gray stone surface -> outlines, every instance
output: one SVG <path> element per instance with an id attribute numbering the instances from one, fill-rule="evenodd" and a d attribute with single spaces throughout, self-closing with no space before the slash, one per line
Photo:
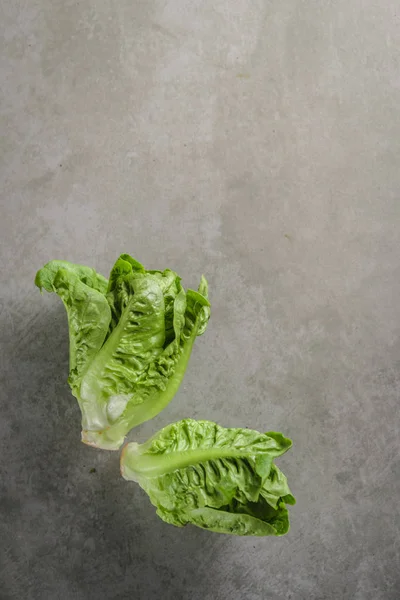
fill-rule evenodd
<path id="1" fill-rule="evenodd" d="M 1 600 L 183 599 L 194 600 L 396 600 L 399 596 L 399 540 L 400 226 L 400 12 L 398 1 L 324 0 L 117 0 L 0 0 L 1 231 L 0 314 L 1 337 L 0 502 Z M 125 250 L 152 267 L 171 266 L 182 274 L 186 285 L 195 285 L 203 270 L 210 282 L 213 312 L 207 334 L 197 342 L 183 387 L 167 410 L 129 436 L 141 441 L 168 422 L 187 416 L 212 419 L 224 425 L 280 430 L 294 439 L 294 449 L 279 461 L 299 501 L 292 511 L 292 532 L 283 539 L 239 539 L 189 528 L 176 529 L 159 520 L 144 493 L 118 476 L 118 453 L 96 451 L 80 443 L 80 413 L 67 385 L 68 349 L 66 316 L 58 297 L 41 296 L 32 284 L 35 271 L 50 259 L 59 258 L 91 265 L 106 275 L 116 256 Z"/>

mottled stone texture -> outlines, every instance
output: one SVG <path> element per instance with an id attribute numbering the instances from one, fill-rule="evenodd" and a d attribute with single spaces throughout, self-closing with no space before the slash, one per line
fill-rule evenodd
<path id="1" fill-rule="evenodd" d="M 352 0 L 0 0 L 1 251 L 0 322 L 1 331 L 0 496 L 0 596 L 2 600 L 341 600 L 394 600 L 399 598 L 399 543 L 400 223 L 400 16 L 399 1 Z M 167 423 L 185 417 L 214 419 L 223 425 L 280 430 L 294 439 L 294 449 L 279 461 L 299 501 L 292 511 L 292 532 L 283 539 L 239 539 L 194 529 L 176 529 L 161 522 L 141 489 L 120 479 L 117 453 L 98 451 L 80 444 L 80 413 L 67 385 L 68 353 L 67 322 L 61 302 L 54 296 L 41 296 L 33 285 L 34 272 L 50 259 L 59 258 L 91 265 L 106 275 L 118 253 L 129 252 L 152 268 L 172 267 L 182 274 L 186 285 L 195 285 L 202 271 L 209 279 L 213 311 L 207 334 L 197 342 L 184 384 L 172 404 L 155 419 L 130 434 L 140 442 Z"/>

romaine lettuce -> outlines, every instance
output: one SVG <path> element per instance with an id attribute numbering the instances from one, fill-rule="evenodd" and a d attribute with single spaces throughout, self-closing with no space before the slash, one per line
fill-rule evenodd
<path id="1" fill-rule="evenodd" d="M 289 489 L 286 478 L 273 462 L 274 458 L 281 455 L 291 447 L 291 441 L 279 433 L 269 432 L 264 434 L 248 429 L 226 429 L 212 422 L 186 419 L 165 427 L 144 444 L 130 443 L 124 447 L 121 457 L 121 473 L 125 479 L 135 481 L 146 491 L 160 518 L 169 523 L 178 526 L 190 524 L 216 532 L 240 535 L 265 536 L 281 536 L 289 531 L 289 517 L 286 505 L 294 504 L 295 500 Z"/>
<path id="2" fill-rule="evenodd" d="M 92 269 L 62 261 L 51 261 L 37 273 L 35 283 L 41 289 L 59 294 L 68 313 L 70 341 L 70 365 L 69 382 L 72 392 L 79 402 L 82 414 L 82 441 L 99 448 L 118 450 L 130 429 L 154 417 L 169 403 L 177 391 L 185 373 L 195 338 L 205 331 L 210 314 L 207 280 L 202 277 L 198 291 L 184 290 L 176 273 L 168 269 L 163 271 L 146 270 L 141 264 L 125 253 L 115 263 L 108 281 Z"/>

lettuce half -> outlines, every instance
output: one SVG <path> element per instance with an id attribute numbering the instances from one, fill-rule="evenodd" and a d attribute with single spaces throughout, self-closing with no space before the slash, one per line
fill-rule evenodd
<path id="1" fill-rule="evenodd" d="M 37 286 L 60 296 L 67 310 L 70 340 L 70 370 L 68 380 L 73 394 L 78 400 L 82 414 L 82 441 L 95 447 L 116 450 L 122 445 L 126 434 L 132 428 L 154 417 L 170 402 L 180 386 L 188 363 L 195 338 L 205 331 L 210 315 L 207 280 L 202 276 L 198 291 L 189 290 L 185 291 L 177 274 L 169 268 L 163 271 L 147 270 L 138 261 L 123 253 L 116 262 L 108 280 L 90 268 L 63 261 L 51 261 L 37 273 L 35 280 Z"/>
<path id="2" fill-rule="evenodd" d="M 289 531 L 289 517 L 286 505 L 296 504 L 290 491 L 286 478 L 273 461 L 291 447 L 292 442 L 280 433 L 270 432 L 264 434 L 250 429 L 227 429 L 209 421 L 198 421 L 186 419 L 165 427 L 144 444 L 130 443 L 124 447 L 121 457 L 121 473 L 125 479 L 135 481 L 145 490 L 161 519 L 176 526 L 191 524 L 215 532 L 239 535 L 264 536 L 281 536 Z"/>

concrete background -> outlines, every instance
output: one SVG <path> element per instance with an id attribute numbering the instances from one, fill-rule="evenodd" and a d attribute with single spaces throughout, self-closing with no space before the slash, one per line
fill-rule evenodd
<path id="1" fill-rule="evenodd" d="M 151 600 L 157 598 L 199 600 L 393 600 L 399 598 L 399 431 L 398 412 L 400 373 L 400 14 L 398 1 L 354 0 L 117 0 L 0 0 L 1 125 L 1 383 L 0 596 L 2 600 Z M 39 294 L 32 284 L 36 270 L 53 257 L 91 265 L 106 275 L 120 252 L 129 252 L 151 268 L 176 268 L 187 286 L 196 285 L 201 271 L 209 278 L 213 311 L 208 331 L 196 344 L 185 382 L 172 404 L 153 421 L 139 428 L 129 438 L 141 441 L 166 424 L 186 416 L 213 419 L 224 425 L 280 430 L 294 439 L 294 449 L 279 461 L 299 502 L 292 512 L 292 530 L 285 539 L 239 539 L 189 528 L 176 529 L 161 522 L 143 492 L 119 478 L 117 454 L 93 450 L 80 443 L 80 413 L 67 385 L 68 347 L 66 316 L 58 297 Z"/>

